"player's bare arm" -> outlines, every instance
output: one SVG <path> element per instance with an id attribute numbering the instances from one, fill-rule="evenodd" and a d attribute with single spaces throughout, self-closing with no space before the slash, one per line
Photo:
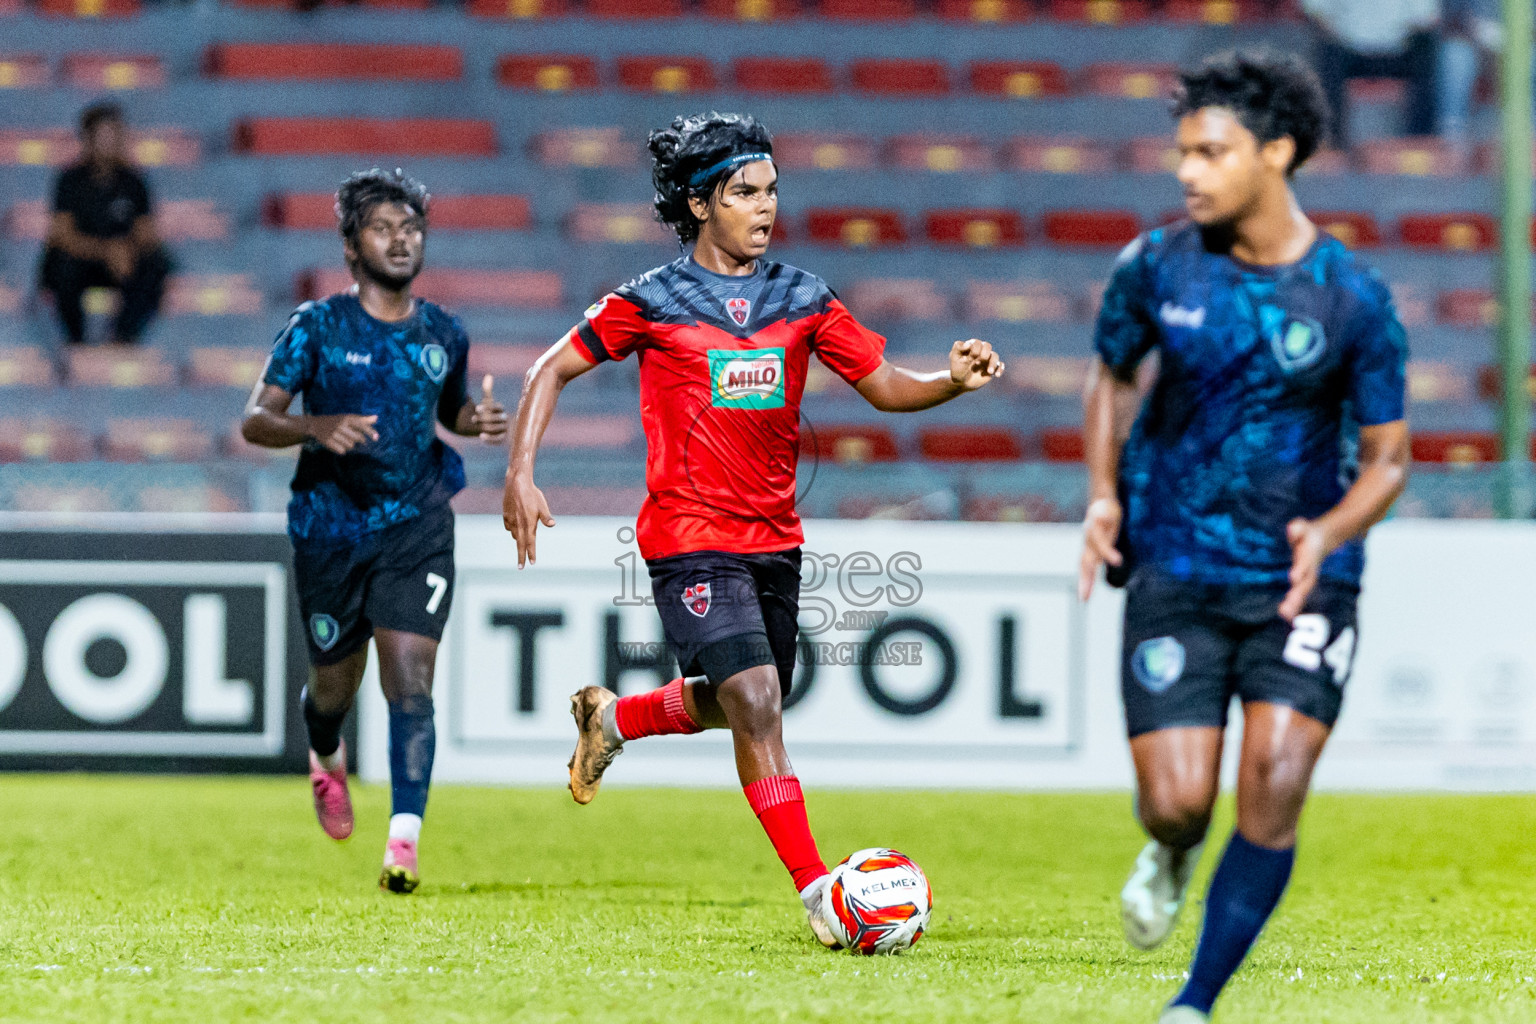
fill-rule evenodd
<path id="1" fill-rule="evenodd" d="M 974 339 L 955 342 L 949 353 L 949 370 L 923 373 L 900 367 L 885 361 L 855 385 L 856 390 L 874 407 L 885 412 L 919 411 L 939 405 L 967 392 L 977 390 L 1002 374 L 1005 365 L 988 342 Z"/>
<path id="2" fill-rule="evenodd" d="M 460 436 L 473 436 L 490 445 L 499 445 L 505 442 L 508 430 L 509 418 L 504 408 L 493 393 L 494 382 L 491 374 L 485 374 L 482 383 L 482 398 L 478 401 L 471 399 L 459 410 L 451 429 Z"/>
<path id="3" fill-rule="evenodd" d="M 241 435 L 250 443 L 263 447 L 282 448 L 300 444 L 312 438 L 334 453 L 344 455 L 360 444 L 379 440 L 375 426 L 378 416 L 353 414 L 319 416 L 293 415 L 288 412 L 294 395 L 279 387 L 261 381 L 256 386 L 245 409 Z"/>
<path id="4" fill-rule="evenodd" d="M 561 391 L 572 380 L 591 369 L 594 365 L 578 352 L 568 335 L 543 354 L 527 373 L 513 431 L 512 445 L 504 487 L 503 514 L 504 527 L 512 534 L 517 546 L 519 568 L 536 561 L 536 530 L 539 523 L 552 528 L 555 524 L 543 494 L 532 480 L 538 446 L 554 412 Z"/>
<path id="5" fill-rule="evenodd" d="M 1287 538 L 1293 551 L 1293 567 L 1290 574 L 1290 587 L 1278 610 L 1282 617 L 1290 621 L 1300 612 L 1317 582 L 1321 562 L 1342 544 L 1362 536 L 1384 517 L 1406 486 L 1410 457 L 1409 431 L 1405 419 L 1383 424 L 1361 427 L 1359 439 L 1359 475 L 1340 502 L 1325 514 L 1313 520 L 1295 519 L 1287 525 Z"/>
<path id="6" fill-rule="evenodd" d="M 1109 367 L 1100 362 L 1095 365 L 1084 396 L 1085 422 L 1084 433 L 1085 457 L 1089 475 L 1089 500 L 1084 522 L 1084 546 L 1080 562 L 1079 598 L 1087 601 L 1101 565 L 1118 567 L 1124 562 L 1116 544 L 1123 514 L 1116 487 L 1121 440 L 1125 435 L 1125 422 L 1136 405 L 1137 387 L 1134 380 L 1118 378 Z"/>

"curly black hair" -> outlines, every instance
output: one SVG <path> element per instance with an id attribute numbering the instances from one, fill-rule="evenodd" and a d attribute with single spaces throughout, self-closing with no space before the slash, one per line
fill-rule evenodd
<path id="1" fill-rule="evenodd" d="M 352 240 L 377 205 L 387 203 L 399 203 L 411 207 L 426 221 L 428 214 L 430 197 L 424 185 L 398 168 L 389 173 L 376 167 L 367 171 L 355 172 L 344 181 L 336 194 L 335 208 L 339 231 L 343 238 Z"/>
<path id="2" fill-rule="evenodd" d="M 1221 107 L 1232 111 L 1242 125 L 1263 144 L 1287 136 L 1295 142 L 1295 154 L 1286 172 L 1293 175 L 1315 152 L 1328 129 L 1332 115 L 1323 89 L 1314 71 L 1294 55 L 1262 50 L 1231 51 L 1206 58 L 1195 69 L 1183 72 L 1173 97 L 1172 112 L 1177 119 L 1207 107 Z"/>
<path id="3" fill-rule="evenodd" d="M 764 126 L 750 115 L 712 112 L 674 119 L 668 127 L 651 131 L 647 144 L 653 159 L 652 179 L 655 189 L 654 206 L 658 220 L 675 230 L 682 245 L 697 240 L 700 223 L 689 207 L 688 198 L 712 195 L 741 165 L 731 163 L 731 158 L 761 154 L 772 156 L 772 138 Z"/>

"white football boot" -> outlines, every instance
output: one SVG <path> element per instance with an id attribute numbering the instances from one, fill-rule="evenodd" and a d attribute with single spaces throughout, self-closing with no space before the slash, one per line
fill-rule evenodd
<path id="1" fill-rule="evenodd" d="M 1210 1019 L 1208 1015 L 1190 1006 L 1180 1005 L 1166 1007 L 1159 1018 L 1158 1024 L 1208 1024 Z"/>
<path id="2" fill-rule="evenodd" d="M 1126 937 L 1129 943 L 1141 951 L 1151 950 L 1163 942 L 1173 929 L 1185 899 L 1187 889 L 1203 848 L 1203 842 L 1186 851 L 1180 851 L 1153 840 L 1138 855 L 1133 871 L 1121 892 L 1122 917 Z"/>
<path id="3" fill-rule="evenodd" d="M 831 877 L 830 872 L 809 885 L 799 894 L 806 911 L 809 926 L 818 941 L 824 946 L 830 949 L 841 949 L 841 944 L 833 934 L 827 922 L 828 911 L 827 896 L 830 886 Z"/>

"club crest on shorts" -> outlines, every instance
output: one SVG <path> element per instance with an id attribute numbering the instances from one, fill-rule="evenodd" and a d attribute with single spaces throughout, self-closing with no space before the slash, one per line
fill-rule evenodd
<path id="1" fill-rule="evenodd" d="M 1160 694 L 1166 691 L 1182 677 L 1186 662 L 1185 648 L 1177 639 L 1167 636 L 1143 641 L 1136 649 L 1132 658 L 1132 670 L 1138 682 L 1145 688 L 1155 694 Z"/>
<path id="2" fill-rule="evenodd" d="M 704 617 L 708 612 L 711 602 L 711 590 L 709 582 L 705 582 L 686 587 L 682 595 L 682 601 L 691 613 L 698 617 Z"/>
<path id="3" fill-rule="evenodd" d="M 315 614 L 310 616 L 309 623 L 310 631 L 315 644 L 321 651 L 329 651 L 336 643 L 339 638 L 339 626 L 335 619 L 327 614 Z"/>
<path id="4" fill-rule="evenodd" d="M 441 383 L 445 377 L 448 369 L 448 355 L 443 346 L 433 343 L 423 347 L 420 357 L 420 363 L 422 367 L 434 383 Z"/>
<path id="5" fill-rule="evenodd" d="M 740 326 L 745 326 L 751 316 L 751 303 L 748 299 L 738 297 L 727 300 L 725 305 L 730 317 Z"/>

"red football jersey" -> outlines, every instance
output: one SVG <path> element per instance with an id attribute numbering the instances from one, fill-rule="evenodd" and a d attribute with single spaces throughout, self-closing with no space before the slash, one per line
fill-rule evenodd
<path id="1" fill-rule="evenodd" d="M 638 540 L 643 558 L 652 559 L 701 550 L 758 553 L 790 549 L 804 542 L 795 504 L 801 403 L 810 353 L 852 385 L 880 366 L 886 339 L 859 324 L 821 279 L 789 266 L 760 260 L 755 274 L 739 278 L 713 274 L 685 256 L 610 293 L 587 311 L 586 320 L 571 333 L 573 347 L 594 363 L 639 353 L 642 425 L 647 439 L 647 498 L 638 517 Z"/>

